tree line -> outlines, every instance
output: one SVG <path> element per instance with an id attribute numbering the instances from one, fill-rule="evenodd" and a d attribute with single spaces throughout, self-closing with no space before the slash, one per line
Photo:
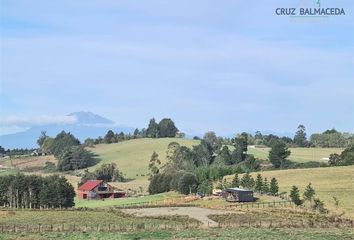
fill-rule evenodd
<path id="1" fill-rule="evenodd" d="M 84 141 L 84 145 L 92 148 L 95 144 L 99 144 L 103 143 L 107 144 L 116 143 L 128 140 L 142 138 L 154 138 L 177 137 L 184 137 L 184 133 L 180 133 L 174 122 L 169 118 L 163 118 L 158 124 L 154 118 L 151 118 L 147 127 L 140 130 L 137 127 L 132 134 L 130 133 L 125 134 L 125 132 L 115 133 L 111 130 L 107 131 L 107 132 L 103 137 L 101 136 L 95 139 L 88 138 Z"/>
<path id="2" fill-rule="evenodd" d="M 75 192 L 73 186 L 68 182 L 66 178 L 56 175 L 45 177 L 34 175 L 28 175 L 19 174 L 13 175 L 0 176 L 0 206 L 15 208 L 66 208 L 74 206 L 74 202 Z"/>

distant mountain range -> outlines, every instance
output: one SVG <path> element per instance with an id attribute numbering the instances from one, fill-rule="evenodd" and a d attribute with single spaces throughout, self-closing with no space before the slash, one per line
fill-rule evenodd
<path id="1" fill-rule="evenodd" d="M 108 130 L 112 130 L 116 132 L 132 133 L 135 128 L 127 126 L 118 125 L 113 121 L 98 115 L 91 112 L 85 112 L 81 111 L 68 114 L 68 116 L 73 116 L 77 120 L 70 124 L 53 124 L 37 126 L 32 127 L 24 132 L 20 132 L 12 134 L 2 135 L 0 137 L 0 145 L 5 148 L 34 148 L 38 147 L 36 142 L 42 131 L 46 131 L 48 136 L 53 137 L 63 130 L 74 134 L 79 140 L 83 142 L 88 137 L 92 138 L 96 138 L 100 136 L 104 136 Z"/>

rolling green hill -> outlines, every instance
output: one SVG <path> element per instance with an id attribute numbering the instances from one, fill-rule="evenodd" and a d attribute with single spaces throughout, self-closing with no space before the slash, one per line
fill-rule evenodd
<path id="1" fill-rule="evenodd" d="M 162 166 L 166 161 L 166 153 L 168 145 L 172 142 L 176 142 L 182 145 L 190 147 L 199 143 L 199 140 L 192 140 L 177 138 L 160 138 L 156 139 L 146 138 L 141 139 L 136 139 L 113 144 L 100 144 L 91 149 L 90 150 L 97 154 L 101 160 L 100 163 L 90 168 L 92 171 L 102 164 L 107 163 L 116 163 L 120 171 L 124 173 L 127 178 L 135 180 L 124 183 L 115 183 L 115 186 L 125 189 L 129 188 L 134 189 L 138 189 L 141 187 L 145 190 L 147 190 L 148 182 L 148 172 L 149 174 L 148 165 L 153 151 L 157 152 L 162 163 Z"/>

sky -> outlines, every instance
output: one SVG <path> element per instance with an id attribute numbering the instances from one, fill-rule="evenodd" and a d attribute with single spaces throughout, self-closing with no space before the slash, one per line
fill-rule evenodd
<path id="1" fill-rule="evenodd" d="M 0 0 L 0 134 L 4 134 L 21 131 L 42 121 L 56 122 L 67 121 L 65 115 L 78 111 L 90 111 L 110 119 L 119 124 L 143 128 L 151 117 L 158 119 L 165 117 L 172 118 L 180 129 L 186 132 L 204 132 L 212 130 L 221 136 L 243 131 L 269 130 L 279 132 L 295 132 L 298 124 L 304 124 L 309 132 L 320 132 L 333 127 L 341 131 L 354 132 L 354 0 L 321 0 L 322 7 L 333 7 L 344 8 L 346 15 L 317 19 L 294 19 L 287 16 L 277 16 L 274 9 L 285 7 L 314 7 L 314 0 L 273 0 L 269 1 L 213 0 L 178 1 L 154 0 L 91 0 L 35 1 Z"/>

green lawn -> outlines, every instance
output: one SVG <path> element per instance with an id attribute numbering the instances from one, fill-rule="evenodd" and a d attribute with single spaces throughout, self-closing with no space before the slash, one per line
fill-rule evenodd
<path id="1" fill-rule="evenodd" d="M 289 159 L 290 160 L 297 162 L 307 162 L 311 161 L 324 162 L 328 162 L 325 160 L 323 160 L 323 158 L 327 158 L 329 157 L 331 153 L 337 153 L 339 154 L 344 150 L 340 148 L 288 148 L 291 152 Z M 268 159 L 268 155 L 270 148 L 249 148 L 248 151 L 249 154 L 253 154 L 256 158 L 267 160 Z"/>

